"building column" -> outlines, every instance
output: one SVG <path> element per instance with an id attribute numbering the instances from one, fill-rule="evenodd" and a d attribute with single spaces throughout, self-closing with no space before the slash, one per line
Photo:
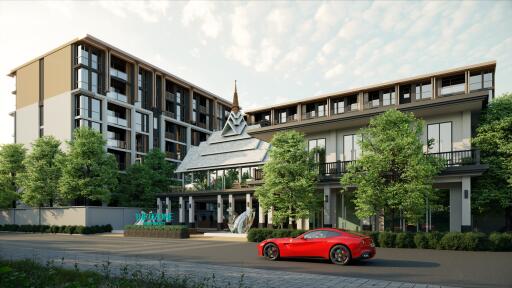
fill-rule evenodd
<path id="1" fill-rule="evenodd" d="M 223 222 L 223 202 L 222 197 L 221 195 L 217 195 L 217 230 L 222 230 Z"/>
<path id="2" fill-rule="evenodd" d="M 194 200 L 192 196 L 189 196 L 189 227 L 195 228 L 195 205 Z"/>
<path id="3" fill-rule="evenodd" d="M 105 142 L 109 141 L 108 140 L 108 102 L 107 98 L 103 98 L 101 102 L 101 115 L 103 115 L 102 119 L 103 119 L 101 127 L 102 132 L 102 136 Z M 105 151 L 107 151 L 107 145 L 104 146 Z M 76 102 L 75 105 L 72 107 L 76 107 Z M 75 99 L 74 97 L 71 99 Z"/>
<path id="4" fill-rule="evenodd" d="M 186 137 L 187 151 L 189 151 L 191 147 L 192 143 L 191 145 L 192 139 L 192 130 L 190 126 L 187 126 L 186 129 Z"/>
<path id="5" fill-rule="evenodd" d="M 184 225 L 185 223 L 185 205 L 184 200 L 182 196 L 180 196 L 179 199 L 179 223 L 180 225 Z"/>
<path id="6" fill-rule="evenodd" d="M 331 190 L 329 186 L 324 186 L 324 216 L 323 227 L 332 227 L 331 210 L 331 204 L 334 199 L 331 199 Z"/>
<path id="7" fill-rule="evenodd" d="M 301 230 L 299 229 L 303 229 L 303 219 L 301 218 L 297 218 L 296 221 L 296 229 Z"/>
<path id="8" fill-rule="evenodd" d="M 153 140 L 154 126 L 153 128 L 154 122 L 154 114 L 152 113 L 150 113 L 148 117 L 149 123 L 149 128 L 148 145 L 148 153 L 152 148 L 153 150 Z"/>
<path id="9" fill-rule="evenodd" d="M 157 201 L 157 213 L 161 214 L 162 212 L 162 202 L 160 198 L 158 196 Z"/>
<path id="10" fill-rule="evenodd" d="M 160 150 L 165 153 L 165 121 L 162 115 L 161 115 L 159 119 L 159 131 L 160 135 L 159 139 L 160 143 Z"/>
<path id="11" fill-rule="evenodd" d="M 471 149 L 471 111 L 464 111 L 462 114 L 462 141 L 463 149 L 467 150 Z"/>
<path id="12" fill-rule="evenodd" d="M 171 212 L 171 203 L 169 197 L 167 197 L 165 198 L 166 208 L 166 214 L 172 213 Z"/>
<path id="13" fill-rule="evenodd" d="M 461 214 L 462 212 L 461 219 L 461 231 L 465 232 L 470 231 L 471 231 L 472 226 L 471 215 L 471 177 L 467 176 L 463 176 L 465 177 L 462 177 L 462 197 Z"/>
<path id="14" fill-rule="evenodd" d="M 449 211 L 450 227 L 450 232 L 460 232 L 462 224 L 462 198 L 463 196 L 461 190 L 461 185 L 459 184 L 450 188 L 450 195 L 449 199 L 450 203 Z"/>
<path id="15" fill-rule="evenodd" d="M 268 228 L 272 229 L 273 227 L 273 207 L 271 207 L 268 211 L 268 215 L 267 228 Z"/>
<path id="16" fill-rule="evenodd" d="M 229 204 L 228 213 L 229 211 L 229 217 L 231 218 L 234 214 L 235 208 L 235 204 L 234 199 L 232 194 L 229 194 L 228 198 Z"/>
<path id="17" fill-rule="evenodd" d="M 252 198 L 250 193 L 247 193 L 246 196 L 246 211 L 249 211 L 247 210 L 252 209 Z"/>
<path id="18" fill-rule="evenodd" d="M 264 228 L 265 220 L 265 213 L 263 208 L 259 202 L 258 207 L 258 228 Z"/>
<path id="19" fill-rule="evenodd" d="M 131 164 L 135 163 L 136 157 L 137 157 L 136 152 L 136 129 L 135 125 L 136 117 L 136 112 L 134 107 L 133 106 L 130 110 L 130 114 L 131 114 L 129 121 L 130 129 L 131 127 L 130 134 L 130 143 L 131 159 Z"/>

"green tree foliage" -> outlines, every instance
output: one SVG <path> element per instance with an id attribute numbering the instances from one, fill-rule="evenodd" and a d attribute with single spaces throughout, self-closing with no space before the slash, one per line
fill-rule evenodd
<path id="1" fill-rule="evenodd" d="M 45 205 L 52 206 L 58 198 L 58 184 L 61 174 L 61 170 L 57 162 L 57 158 L 63 156 L 60 146 L 60 141 L 51 136 L 45 136 L 36 140 L 32 145 L 32 152 L 24 159 L 24 164 L 26 168 L 24 172 L 18 174 L 18 181 L 23 189 L 21 196 L 23 202 L 31 206 L 43 206 Z"/>
<path id="2" fill-rule="evenodd" d="M 361 130 L 362 137 L 359 142 L 363 152 L 360 158 L 352 165 L 348 166 L 348 171 L 340 180 L 343 187 L 347 188 L 352 186 L 356 186 L 354 201 L 356 208 L 356 215 L 360 218 L 364 218 L 379 214 L 383 211 L 392 215 L 397 215 L 401 210 L 406 219 L 414 220 L 425 211 L 426 199 L 433 199 L 434 190 L 432 186 L 433 179 L 442 167 L 440 161 L 424 155 L 423 150 L 423 144 L 420 139 L 423 130 L 424 122 L 415 118 L 412 113 L 403 113 L 392 109 L 370 120 L 369 126 Z"/>
<path id="3" fill-rule="evenodd" d="M 59 182 L 59 186 L 62 198 L 68 200 L 75 199 L 81 197 L 91 200 L 99 200 L 103 202 L 108 202 L 112 191 L 117 187 L 117 176 L 118 172 L 117 163 L 114 156 L 104 151 L 105 141 L 100 133 L 87 127 L 76 128 L 73 134 L 73 139 L 68 142 L 69 150 L 65 156 L 59 158 L 59 165 L 62 170 L 62 176 Z"/>
<path id="4" fill-rule="evenodd" d="M 169 191 L 169 187 L 173 184 L 171 178 L 174 171 L 174 165 L 165 160 L 165 154 L 158 149 L 152 149 L 144 158 L 143 163 L 136 163 L 127 168 L 126 174 L 120 176 L 120 185 L 117 193 L 117 197 L 121 205 L 139 207 L 150 208 L 155 207 L 157 194 L 165 193 Z"/>
<path id="5" fill-rule="evenodd" d="M 500 209 L 505 209 L 506 229 L 512 231 L 512 125 L 512 93 L 508 93 L 496 98 L 491 102 L 483 115 L 475 137 L 472 143 L 479 148 L 481 152 L 481 159 L 482 163 L 489 164 L 489 169 L 482 176 L 476 179 L 472 193 L 472 206 L 475 213 L 480 214 L 491 210 Z"/>
<path id="6" fill-rule="evenodd" d="M 18 190 L 20 186 L 17 182 L 17 175 L 25 170 L 25 167 L 23 163 L 26 153 L 26 149 L 20 144 L 5 144 L 0 147 L 0 207 L 7 207 L 11 206 L 12 202 L 16 200 L 18 196 Z"/>
<path id="7" fill-rule="evenodd" d="M 306 142 L 303 134 L 295 131 L 280 132 L 275 134 L 271 142 L 270 155 L 270 160 L 266 162 L 263 168 L 264 176 L 265 180 L 263 185 L 257 188 L 255 193 L 260 204 L 267 210 L 272 206 L 274 210 L 273 215 L 273 221 L 282 225 L 289 218 L 296 219 L 308 217 L 320 208 L 321 202 L 321 195 L 316 192 L 317 173 L 315 167 L 313 153 L 308 152 Z"/>

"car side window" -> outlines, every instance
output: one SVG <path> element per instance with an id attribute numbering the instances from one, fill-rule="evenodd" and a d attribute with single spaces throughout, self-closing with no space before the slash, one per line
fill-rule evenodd
<path id="1" fill-rule="evenodd" d="M 322 232 L 324 231 L 313 231 L 311 232 L 310 232 L 304 235 L 304 239 L 312 239 L 325 238 Z"/>
<path id="2" fill-rule="evenodd" d="M 332 231 L 324 231 L 326 235 L 326 237 L 324 238 L 337 237 L 342 235 L 338 232 Z"/>

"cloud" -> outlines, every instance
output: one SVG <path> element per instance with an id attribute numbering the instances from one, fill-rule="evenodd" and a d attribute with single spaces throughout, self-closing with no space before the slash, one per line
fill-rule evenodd
<path id="1" fill-rule="evenodd" d="M 331 79 L 338 76 L 343 72 L 344 68 L 344 67 L 341 63 L 336 65 L 327 71 L 324 75 L 326 79 Z"/>
<path id="2" fill-rule="evenodd" d="M 201 30 L 206 37 L 213 38 L 217 38 L 222 29 L 222 21 L 215 12 L 215 3 L 213 2 L 189 1 L 183 9 L 182 18 L 182 22 L 185 27 L 187 27 L 193 23 L 198 22 L 200 23 Z"/>
<path id="3" fill-rule="evenodd" d="M 159 20 L 167 15 L 167 10 L 169 7 L 170 3 L 166 1 L 151 1 L 102 1 L 96 2 L 106 10 L 119 17 L 125 18 L 132 14 L 136 15 L 146 22 L 158 22 Z"/>
<path id="4" fill-rule="evenodd" d="M 255 52 L 252 47 L 252 38 L 248 28 L 249 22 L 248 23 L 249 15 L 248 11 L 246 7 L 236 7 L 232 16 L 231 15 L 232 27 L 231 34 L 233 42 L 230 46 L 226 51 L 226 54 L 229 59 L 235 60 L 241 63 L 242 65 L 247 66 L 251 65 L 253 56 Z"/>
<path id="5" fill-rule="evenodd" d="M 280 50 L 272 41 L 268 39 L 264 39 L 261 44 L 260 51 L 262 52 L 260 53 L 258 61 L 255 66 L 256 71 L 261 72 L 266 71 L 272 67 L 274 63 L 276 58 L 280 55 L 281 51 Z"/>

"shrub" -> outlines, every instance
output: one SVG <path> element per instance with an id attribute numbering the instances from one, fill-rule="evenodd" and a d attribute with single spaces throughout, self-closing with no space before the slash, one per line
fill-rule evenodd
<path id="1" fill-rule="evenodd" d="M 426 233 L 428 244 L 428 248 L 431 249 L 440 249 L 439 246 L 439 242 L 443 236 L 443 234 L 439 232 L 435 231 L 433 232 Z"/>
<path id="2" fill-rule="evenodd" d="M 380 247 L 379 238 L 379 234 L 381 233 L 377 232 L 370 232 L 366 234 L 369 236 L 370 236 L 375 244 L 376 247 Z"/>
<path id="3" fill-rule="evenodd" d="M 470 251 L 486 250 L 488 246 L 488 238 L 486 234 L 482 233 L 472 232 L 467 232 L 469 233 L 464 233 L 464 236 L 462 244 L 461 250 Z"/>
<path id="4" fill-rule="evenodd" d="M 428 238 L 426 234 L 427 233 L 416 233 L 414 236 L 414 240 L 415 246 L 416 248 L 425 249 L 430 248 L 429 245 Z"/>
<path id="5" fill-rule="evenodd" d="M 396 236 L 395 243 L 395 247 L 400 248 L 415 248 L 414 235 L 410 233 L 397 233 Z"/>
<path id="6" fill-rule="evenodd" d="M 379 233 L 379 246 L 382 247 L 387 248 L 391 248 L 395 247 L 395 242 L 396 234 L 391 232 L 383 232 Z"/>
<path id="7" fill-rule="evenodd" d="M 103 226 L 103 230 L 104 232 L 108 232 L 108 233 L 112 232 L 113 228 L 111 224 L 108 224 Z"/>
<path id="8" fill-rule="evenodd" d="M 457 232 L 449 232 L 444 235 L 439 242 L 438 247 L 439 245 L 439 249 L 448 250 L 463 250 L 464 245 L 464 237 L 463 233 Z"/>
<path id="9" fill-rule="evenodd" d="M 61 226 L 59 226 L 59 229 L 58 233 L 67 233 L 66 230 L 67 230 L 67 226 L 65 225 Z"/>
<path id="10" fill-rule="evenodd" d="M 58 233 L 60 231 L 60 227 L 55 225 L 52 225 L 50 228 L 50 232 L 53 233 Z"/>
<path id="11" fill-rule="evenodd" d="M 512 234 L 508 233 L 491 233 L 489 237 L 489 248 L 494 251 L 512 251 Z"/>
<path id="12" fill-rule="evenodd" d="M 250 229 L 248 232 L 247 238 L 249 242 L 260 242 L 266 239 L 272 238 L 272 234 L 273 230 L 272 229 L 264 228 L 252 228 L 254 229 Z"/>

